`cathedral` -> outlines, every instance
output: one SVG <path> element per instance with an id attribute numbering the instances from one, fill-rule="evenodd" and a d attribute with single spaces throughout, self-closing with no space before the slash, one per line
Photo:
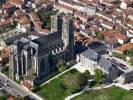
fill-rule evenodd
<path id="1" fill-rule="evenodd" d="M 10 75 L 13 80 L 21 80 L 19 79 L 29 80 L 35 83 L 40 82 L 49 76 L 49 75 L 57 70 L 57 66 L 56 66 L 60 60 L 62 60 L 66 62 L 72 60 L 74 57 L 74 35 L 73 22 L 70 16 L 58 15 L 58 14 L 51 17 L 51 32 L 47 35 L 31 40 L 24 38 L 17 40 L 10 46 L 11 51 L 10 54 Z"/>

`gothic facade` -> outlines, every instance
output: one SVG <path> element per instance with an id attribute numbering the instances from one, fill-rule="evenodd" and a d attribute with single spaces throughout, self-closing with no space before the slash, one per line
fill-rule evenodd
<path id="1" fill-rule="evenodd" d="M 72 58 L 73 60 L 74 50 L 74 36 L 73 23 L 71 18 L 66 16 L 54 15 L 56 16 L 52 16 L 51 24 L 51 33 L 50 33 L 47 35 L 33 40 L 29 40 L 25 38 L 21 38 L 21 39 L 16 41 L 11 45 L 10 64 L 10 74 L 12 79 L 17 80 L 22 79 L 20 78 L 25 79 L 33 81 L 40 81 L 47 77 L 48 76 L 57 69 L 57 64 L 60 60 L 64 60 L 66 62 L 71 60 Z"/>

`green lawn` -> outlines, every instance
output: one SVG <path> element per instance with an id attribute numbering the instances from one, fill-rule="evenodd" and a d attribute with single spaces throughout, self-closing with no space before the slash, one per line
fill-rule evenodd
<path id="1" fill-rule="evenodd" d="M 71 85 L 72 82 L 71 81 L 76 79 L 78 74 L 79 74 L 79 72 L 75 70 L 72 70 L 68 72 L 58 78 L 53 80 L 48 84 L 45 85 L 41 87 L 41 89 L 37 92 L 35 92 L 46 100 L 64 100 L 65 97 L 71 94 L 71 89 L 67 88 L 64 87 L 63 84 L 62 85 L 64 79 L 67 80 L 64 78 L 69 78 L 71 86 L 72 84 Z M 75 84 L 74 82 L 73 84 Z"/>
<path id="2" fill-rule="evenodd" d="M 112 54 L 113 56 L 121 59 L 126 60 L 126 55 L 120 53 L 114 52 Z"/>
<path id="3" fill-rule="evenodd" d="M 3 96 L 0 96 L 0 100 L 7 100 L 7 97 L 10 95 L 6 93 L 4 93 Z"/>
<path id="4" fill-rule="evenodd" d="M 99 90 L 91 92 L 85 92 L 85 93 L 78 96 L 73 99 L 74 100 L 133 100 L 133 92 L 129 91 L 127 91 L 123 89 L 116 87 L 111 87 L 111 88 Z"/>
<path id="5" fill-rule="evenodd" d="M 0 100 L 6 100 L 6 97 L 2 96 L 0 96 Z"/>
<path id="6" fill-rule="evenodd" d="M 0 30 L 1 35 L 3 33 L 5 33 L 15 29 L 16 26 L 12 26 L 8 27 L 3 29 L 5 30 Z"/>
<path id="7" fill-rule="evenodd" d="M 3 66 L 2 73 L 9 77 L 9 66 Z"/>
<path id="8" fill-rule="evenodd" d="M 9 77 L 9 71 L 7 71 L 3 73 L 5 74 L 5 75 Z"/>

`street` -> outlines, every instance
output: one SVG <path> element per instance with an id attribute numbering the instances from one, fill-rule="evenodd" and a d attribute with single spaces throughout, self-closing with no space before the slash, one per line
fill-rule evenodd
<path id="1" fill-rule="evenodd" d="M 18 84 L 12 80 L 7 77 L 7 76 L 0 72 L 0 85 L 2 88 L 4 90 L 8 93 L 14 96 L 21 96 L 22 97 L 29 96 L 34 100 L 43 100 L 43 99 L 30 91 L 28 91 L 23 88 Z"/>
<path id="2" fill-rule="evenodd" d="M 28 95 L 28 92 L 25 92 L 22 87 L 21 87 L 13 81 L 11 80 L 6 76 L 1 73 L 0 74 L 0 84 L 3 89 L 8 93 L 14 96 L 15 96 L 19 95 L 23 97 Z"/>

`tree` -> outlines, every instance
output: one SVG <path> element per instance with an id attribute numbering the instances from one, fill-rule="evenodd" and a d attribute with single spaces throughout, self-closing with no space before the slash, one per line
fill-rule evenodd
<path id="1" fill-rule="evenodd" d="M 2 59 L 2 66 L 4 66 L 9 63 L 9 59 L 10 58 L 6 57 Z"/>
<path id="2" fill-rule="evenodd" d="M 74 93 L 78 91 L 79 89 L 80 91 L 80 84 L 78 79 L 78 75 L 80 74 L 76 73 L 73 73 L 75 74 L 70 73 L 70 75 L 65 75 L 63 81 L 62 85 L 63 83 L 63 87 L 66 87 L 65 88 L 65 89 L 71 91 L 69 92 Z M 71 76 L 71 77 L 70 78 L 70 76 Z M 64 89 L 64 88 L 63 88 L 63 89 Z"/>
<path id="3" fill-rule="evenodd" d="M 65 67 L 65 63 L 62 59 L 58 62 L 57 66 L 60 73 L 61 72 L 65 70 L 66 68 Z"/>
<path id="4" fill-rule="evenodd" d="M 99 40 L 104 40 L 104 35 L 102 34 L 98 34 L 97 37 Z"/>
<path id="5" fill-rule="evenodd" d="M 126 56 L 120 53 L 114 52 L 112 54 L 113 56 L 121 59 L 126 60 Z"/>
<path id="6" fill-rule="evenodd" d="M 58 72 L 62 72 L 66 69 L 64 64 L 61 64 L 58 69 L 60 71 Z"/>
<path id="7" fill-rule="evenodd" d="M 72 69 L 71 71 L 72 72 L 68 74 L 70 75 L 65 75 L 63 81 L 62 85 L 63 83 L 63 89 L 67 89 L 70 90 L 71 93 L 73 93 L 77 92 L 82 89 L 83 89 L 85 85 L 87 85 L 89 77 L 90 79 L 90 75 L 89 71 L 85 71 L 84 73 L 80 73 L 76 71 L 74 70 L 76 69 Z"/>
<path id="8" fill-rule="evenodd" d="M 98 32 L 95 32 L 96 38 L 100 40 L 104 40 L 104 35 Z"/>
<path id="9" fill-rule="evenodd" d="M 133 49 L 131 49 L 127 51 L 127 55 L 131 57 L 133 57 Z"/>
<path id="10" fill-rule="evenodd" d="M 78 79 L 79 77 L 79 82 L 82 89 L 86 84 L 87 86 L 88 80 L 90 77 L 91 76 L 89 71 L 86 70 L 84 73 L 80 73 Z"/>
<path id="11" fill-rule="evenodd" d="M 48 7 L 44 9 L 42 9 L 39 11 L 37 13 L 42 22 L 43 22 L 42 27 L 42 28 L 46 29 L 44 28 L 49 29 L 51 28 L 51 15 L 55 15 L 58 11 L 54 11 L 53 8 L 49 7 Z"/>
<path id="12" fill-rule="evenodd" d="M 95 72 L 94 78 L 97 83 L 99 84 L 100 82 L 103 78 L 103 74 L 102 70 L 98 69 L 96 69 Z"/>
<path id="13" fill-rule="evenodd" d="M 133 65 L 133 58 L 131 58 L 129 62 L 130 62 L 131 65 Z"/>

